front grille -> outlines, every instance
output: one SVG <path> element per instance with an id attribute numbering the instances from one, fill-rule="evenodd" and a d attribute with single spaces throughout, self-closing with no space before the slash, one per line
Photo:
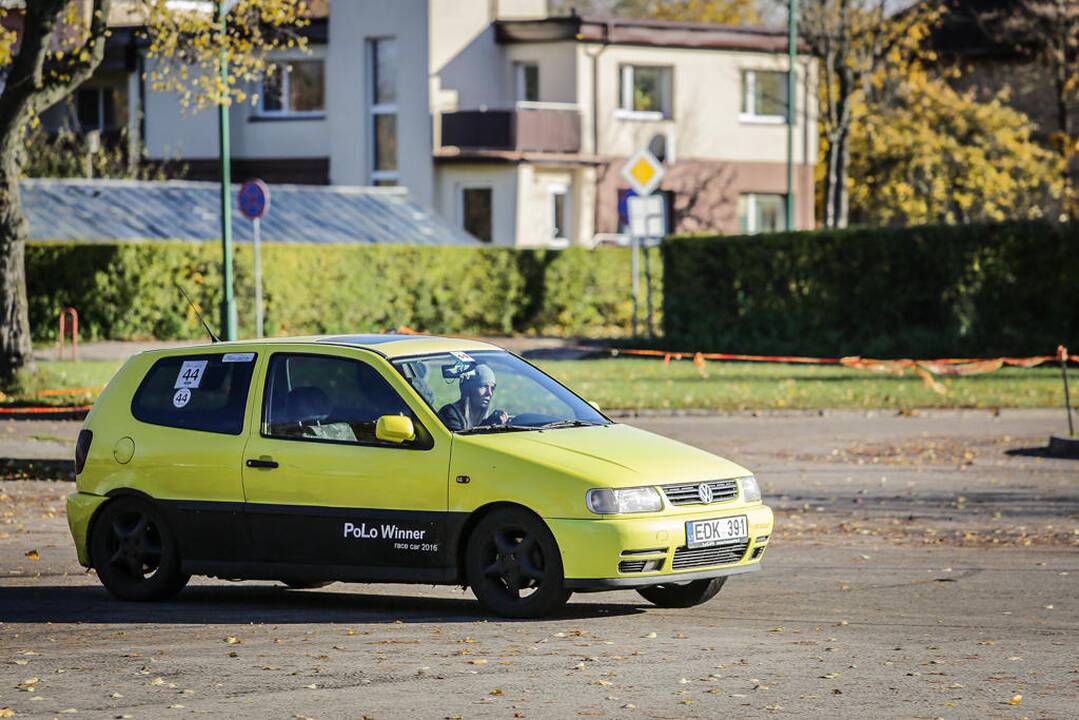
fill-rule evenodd
<path id="1" fill-rule="evenodd" d="M 739 543 L 692 549 L 684 546 L 676 549 L 672 566 L 674 570 L 729 564 L 739 562 L 743 557 L 748 547 L 748 540 Z"/>
<path id="2" fill-rule="evenodd" d="M 647 560 L 640 560 L 638 561 L 623 561 L 619 563 L 618 568 L 619 572 L 624 573 L 636 573 L 643 572 Z"/>
<path id="3" fill-rule="evenodd" d="M 723 502 L 735 499 L 738 494 L 738 485 L 736 479 L 709 481 L 705 483 L 698 483 L 661 486 L 670 504 L 678 506 L 683 505 L 702 504 L 699 494 L 699 485 L 704 484 L 710 485 L 713 495 L 712 503 Z"/>

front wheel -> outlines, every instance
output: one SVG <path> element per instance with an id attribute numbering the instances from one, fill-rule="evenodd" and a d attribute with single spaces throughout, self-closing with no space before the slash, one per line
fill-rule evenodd
<path id="1" fill-rule="evenodd" d="M 176 594 L 188 583 L 190 575 L 182 573 L 178 546 L 160 511 L 149 502 L 135 498 L 122 498 L 110 502 L 95 520 L 91 540 L 91 555 L 94 567 L 101 582 L 110 593 L 119 598 L 132 601 L 144 601 L 164 599 Z"/>
<path id="2" fill-rule="evenodd" d="M 675 583 L 639 588 L 638 593 L 648 601 L 659 607 L 668 608 L 687 608 L 702 604 L 712 599 L 723 587 L 727 577 L 691 581 L 681 584 Z"/>
<path id="3" fill-rule="evenodd" d="M 469 538 L 465 556 L 466 579 L 480 603 L 486 608 L 501 616 L 515 618 L 535 618 L 547 615 L 564 605 L 572 593 L 564 589 L 564 578 L 560 552 L 554 537 L 541 519 L 522 509 L 501 509 L 491 513 L 476 526 Z"/>

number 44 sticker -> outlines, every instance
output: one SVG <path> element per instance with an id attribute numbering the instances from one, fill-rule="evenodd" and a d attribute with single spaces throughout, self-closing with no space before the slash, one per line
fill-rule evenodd
<path id="1" fill-rule="evenodd" d="M 181 367 L 174 385 L 174 389 L 183 388 L 198 388 L 200 384 L 207 365 L 208 361 L 204 360 L 198 361 L 184 361 Z"/>

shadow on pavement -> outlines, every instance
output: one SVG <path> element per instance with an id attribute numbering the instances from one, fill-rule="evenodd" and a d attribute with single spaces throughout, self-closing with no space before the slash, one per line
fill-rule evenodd
<path id="1" fill-rule="evenodd" d="M 112 598 L 103 588 L 75 586 L 0 587 L 0 622 L 211 624 L 261 623 L 290 624 L 363 622 L 370 623 L 469 623 L 481 620 L 500 620 L 494 616 L 485 614 L 474 600 L 325 591 L 294 591 L 279 587 L 253 586 L 190 586 L 170 601 L 151 603 L 131 603 Z M 570 604 L 549 619 L 587 619 L 606 616 L 632 615 L 644 612 L 644 607 L 631 604 L 575 603 Z"/>

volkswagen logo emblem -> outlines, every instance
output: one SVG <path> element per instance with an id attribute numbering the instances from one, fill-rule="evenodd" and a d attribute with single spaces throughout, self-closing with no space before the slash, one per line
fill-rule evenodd
<path id="1" fill-rule="evenodd" d="M 703 483 L 698 486 L 698 496 L 702 504 L 710 504 L 713 500 L 713 492 L 711 486 L 705 483 Z"/>

